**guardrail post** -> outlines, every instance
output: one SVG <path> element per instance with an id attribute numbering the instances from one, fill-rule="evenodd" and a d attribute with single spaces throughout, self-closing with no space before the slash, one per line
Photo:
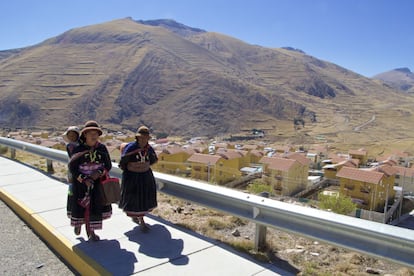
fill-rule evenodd
<path id="1" fill-rule="evenodd" d="M 10 148 L 11 154 L 11 159 L 16 159 L 16 149 L 14 148 Z"/>
<path id="2" fill-rule="evenodd" d="M 255 237 L 255 250 L 258 251 L 263 250 L 266 246 L 266 237 L 267 227 L 265 226 L 260 224 L 256 224 Z M 258 195 L 267 198 L 269 197 L 269 193 L 267 192 L 263 192 Z"/>
<path id="3" fill-rule="evenodd" d="M 51 159 L 46 159 L 47 167 L 47 172 L 51 174 L 55 173 L 54 172 L 53 163 Z"/>

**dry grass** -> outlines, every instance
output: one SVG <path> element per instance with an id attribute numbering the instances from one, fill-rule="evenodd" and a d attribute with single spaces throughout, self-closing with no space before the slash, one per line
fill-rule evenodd
<path id="1" fill-rule="evenodd" d="M 177 198 L 160 193 L 158 197 L 158 207 L 154 210 L 153 215 L 158 216 L 173 223 L 177 226 L 220 241 L 265 263 L 271 263 L 300 275 L 371 275 L 367 271 L 371 270 L 381 275 L 414 276 L 413 270 L 388 262 L 326 244 L 321 243 L 285 232 L 269 228 L 267 230 L 266 248 L 261 251 L 254 251 L 254 245 L 255 225 L 247 220 L 235 217 L 181 200 Z M 46 170 L 46 161 L 25 152 L 17 151 L 17 159 L 25 163 L 31 164 L 42 170 Z M 54 163 L 55 172 L 54 176 L 64 180 L 66 176 L 66 164 Z M 232 235 L 237 230 L 241 235 Z"/>
<path id="2" fill-rule="evenodd" d="M 250 255 L 256 259 L 265 263 L 273 263 L 278 266 L 282 263 L 290 271 L 299 271 L 298 275 L 371 275 L 366 271 L 370 269 L 381 275 L 399 275 L 410 276 L 414 275 L 414 271 L 395 264 L 370 257 L 326 244 L 321 243 L 285 232 L 267 228 L 267 244 L 263 251 L 254 251 L 254 241 L 255 225 L 245 220 L 176 199 L 160 193 L 159 198 L 159 206 L 153 213 L 179 226 L 225 243 L 237 250 Z M 236 236 L 231 233 L 236 230 L 240 232 L 240 236 Z"/>

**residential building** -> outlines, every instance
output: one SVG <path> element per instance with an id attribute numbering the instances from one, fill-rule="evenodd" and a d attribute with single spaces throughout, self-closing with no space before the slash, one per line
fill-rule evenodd
<path id="1" fill-rule="evenodd" d="M 413 193 L 414 195 L 414 168 L 409 168 L 398 166 L 394 166 L 395 169 L 397 169 L 397 173 L 395 177 L 395 186 L 398 186 L 402 188 L 402 192 L 405 193 Z"/>
<path id="2" fill-rule="evenodd" d="M 354 168 L 344 166 L 338 171 L 337 175 L 340 185 L 340 194 L 346 196 L 351 197 L 354 202 L 357 203 L 360 208 L 372 211 L 384 211 L 385 205 L 390 203 L 394 198 L 395 193 L 393 189 L 393 185 L 387 177 L 386 173 L 375 170 Z"/>
<path id="3" fill-rule="evenodd" d="M 334 161 L 340 161 L 337 163 L 331 163 L 327 164 L 322 167 L 324 173 L 324 177 L 327 179 L 337 179 L 337 173 L 343 166 L 357 168 L 358 166 L 358 161 L 360 160 L 344 159 L 340 160 L 342 161 L 336 160 Z"/>
<path id="4" fill-rule="evenodd" d="M 309 167 L 302 164 L 298 161 L 293 159 L 272 156 L 272 157 L 265 156 L 259 161 L 264 165 L 263 172 L 263 180 L 267 183 L 272 186 L 276 194 L 286 196 L 291 196 L 305 189 L 308 181 L 307 174 Z M 303 174 L 305 170 L 306 174 Z"/>
<path id="5" fill-rule="evenodd" d="M 360 165 L 366 165 L 368 160 L 368 152 L 364 149 L 359 149 L 357 150 L 349 150 L 349 152 L 348 153 L 351 159 L 358 159 Z"/>
<path id="6" fill-rule="evenodd" d="M 189 165 L 186 160 L 193 154 L 194 154 L 194 150 L 190 150 L 182 148 L 178 146 L 173 146 L 171 147 L 166 147 L 161 150 L 157 152 L 158 159 L 157 163 L 153 165 L 153 169 L 160 172 L 179 175 L 184 174 L 186 175 L 190 173 Z"/>
<path id="7" fill-rule="evenodd" d="M 230 149 L 225 150 L 223 149 L 219 149 L 216 154 L 223 158 L 218 162 L 217 173 L 217 184 L 224 184 L 239 178 L 243 175 L 240 169 L 248 165 L 249 164 L 247 153 L 246 151 Z"/>
<path id="8" fill-rule="evenodd" d="M 219 165 L 219 160 L 222 161 L 223 157 L 216 155 L 199 153 L 195 153 L 190 156 L 187 160 L 191 168 L 191 172 L 190 176 L 195 179 L 210 182 L 214 182 L 218 183 L 223 180 L 221 179 L 222 173 L 217 173 L 217 168 Z M 219 170 L 222 172 L 222 169 Z"/>

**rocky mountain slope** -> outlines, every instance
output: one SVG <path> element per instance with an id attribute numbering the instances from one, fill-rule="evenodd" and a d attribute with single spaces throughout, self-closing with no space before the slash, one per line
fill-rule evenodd
<path id="1" fill-rule="evenodd" d="M 96 119 L 105 127 L 112 129 L 126 129 L 135 130 L 139 124 L 147 124 L 156 132 L 185 136 L 218 136 L 255 128 L 264 128 L 269 136 L 298 135 L 292 131 L 294 118 L 301 118 L 305 123 L 306 135 L 321 135 L 345 139 L 354 134 L 356 127 L 375 118 L 365 135 L 378 139 L 378 132 L 390 131 L 391 138 L 400 137 L 402 133 L 393 131 L 414 120 L 411 110 L 414 98 L 379 82 L 362 76 L 334 64 L 320 60 L 292 48 L 278 48 L 272 49 L 250 44 L 228 36 L 189 27 L 170 20 L 140 21 L 125 18 L 101 24 L 73 29 L 29 48 L 0 52 L 0 127 L 27 127 L 47 129 L 62 129 L 71 124 L 82 125 L 87 119 Z M 357 131 L 365 132 L 366 127 Z"/>
<path id="2" fill-rule="evenodd" d="M 409 70 L 411 69 L 407 68 L 398 68 L 393 70 L 382 73 L 374 76 L 373 79 L 377 79 L 382 81 L 391 87 L 398 89 L 407 93 L 414 93 L 414 73 Z"/>

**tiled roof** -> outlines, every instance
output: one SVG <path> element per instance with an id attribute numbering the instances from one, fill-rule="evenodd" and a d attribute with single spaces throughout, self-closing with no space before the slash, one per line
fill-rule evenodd
<path id="1" fill-rule="evenodd" d="M 174 146 L 176 147 L 167 147 L 163 149 L 163 152 L 167 154 L 175 154 L 179 153 L 184 152 L 184 149 L 180 147 Z"/>
<path id="2" fill-rule="evenodd" d="M 237 151 L 221 151 L 216 154 L 220 156 L 227 160 L 240 158 L 244 156 L 239 152 Z"/>
<path id="3" fill-rule="evenodd" d="M 345 178 L 363 182 L 376 184 L 380 183 L 380 182 L 384 176 L 384 173 L 379 172 L 375 171 L 359 169 L 355 168 L 347 167 L 343 166 L 337 173 L 336 176 L 340 178 Z"/>
<path id="4" fill-rule="evenodd" d="M 310 162 L 311 161 L 307 158 L 306 158 L 305 154 L 294 152 L 288 152 L 290 153 L 282 154 L 282 157 L 295 160 L 299 162 L 300 164 L 304 165 L 308 165 Z"/>
<path id="5" fill-rule="evenodd" d="M 291 159 L 276 157 L 269 157 L 265 156 L 259 161 L 262 163 L 268 164 L 268 168 L 271 169 L 275 170 L 288 171 L 295 163 L 299 163 L 298 161 Z"/>
<path id="6" fill-rule="evenodd" d="M 244 156 L 248 153 L 247 151 L 231 149 L 218 149 L 216 153 L 217 154 L 221 156 L 226 159 L 229 159 L 240 158 Z"/>
<path id="7" fill-rule="evenodd" d="M 359 161 L 358 159 L 354 160 L 356 159 L 346 159 L 348 160 L 344 160 L 336 164 L 336 165 L 340 165 L 344 166 L 357 168 L 358 166 Z"/>
<path id="8" fill-rule="evenodd" d="M 251 154 L 258 157 L 262 157 L 264 156 L 264 152 L 260 150 L 254 150 L 250 151 Z"/>
<path id="9" fill-rule="evenodd" d="M 371 168 L 370 170 L 381 172 L 385 174 L 387 176 L 391 176 L 397 174 L 398 170 L 392 166 L 385 164 Z"/>
<path id="10" fill-rule="evenodd" d="M 398 164 L 399 163 L 395 160 L 391 159 L 387 159 L 384 161 L 380 163 L 382 164 L 386 164 L 392 166 L 394 166 Z"/>
<path id="11" fill-rule="evenodd" d="M 196 163 L 200 163 L 213 165 L 216 164 L 219 159 L 221 159 L 221 156 L 208 154 L 194 153 L 194 154 L 190 156 L 187 160 L 187 161 Z"/>
<path id="12" fill-rule="evenodd" d="M 401 176 L 410 177 L 414 177 L 414 169 L 412 168 L 408 168 L 399 166 L 395 166 L 393 167 L 397 170 L 397 174 Z"/>

